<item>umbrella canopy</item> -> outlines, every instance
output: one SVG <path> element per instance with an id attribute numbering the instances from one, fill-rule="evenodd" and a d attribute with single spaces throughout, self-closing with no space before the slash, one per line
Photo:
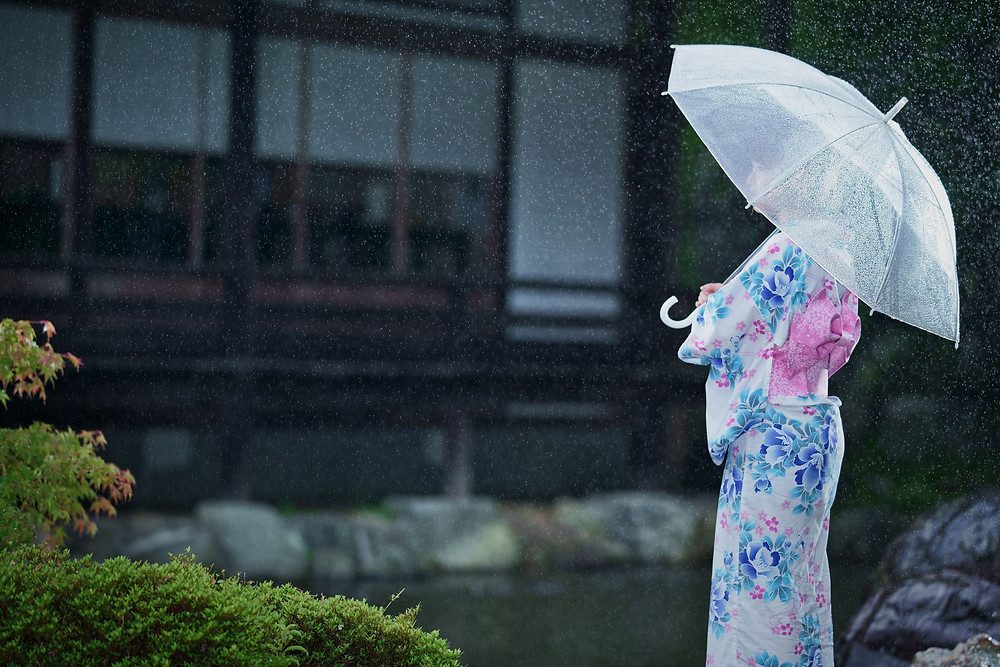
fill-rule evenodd
<path id="1" fill-rule="evenodd" d="M 937 175 L 892 119 L 906 99 L 884 114 L 851 85 L 790 56 L 757 48 L 723 45 L 676 46 L 667 91 L 732 181 L 752 205 L 872 309 L 956 342 L 959 338 L 959 304 L 954 223 L 948 197 Z"/>

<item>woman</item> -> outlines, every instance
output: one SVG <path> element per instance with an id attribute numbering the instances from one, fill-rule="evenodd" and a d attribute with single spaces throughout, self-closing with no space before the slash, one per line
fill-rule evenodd
<path id="1" fill-rule="evenodd" d="M 780 231 L 771 237 L 728 283 L 703 285 L 697 318 L 678 354 L 683 361 L 709 366 L 706 412 L 710 455 L 717 465 L 725 462 L 716 525 L 707 665 L 833 666 L 833 644 L 829 572 L 826 551 L 830 514 L 843 455 L 843 431 L 839 412 L 840 400 L 827 394 L 827 379 L 847 362 L 860 334 L 857 299 Z"/>

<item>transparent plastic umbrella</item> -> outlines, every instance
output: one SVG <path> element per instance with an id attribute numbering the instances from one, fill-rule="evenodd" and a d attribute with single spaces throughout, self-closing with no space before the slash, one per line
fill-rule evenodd
<path id="1" fill-rule="evenodd" d="M 722 45 L 676 46 L 667 91 L 746 200 L 872 309 L 959 343 L 959 302 L 954 224 L 949 200 L 938 176 L 893 119 L 906 101 L 906 97 L 884 114 L 851 85 L 787 55 L 750 47 Z M 669 324 L 666 303 L 660 315 Z"/>

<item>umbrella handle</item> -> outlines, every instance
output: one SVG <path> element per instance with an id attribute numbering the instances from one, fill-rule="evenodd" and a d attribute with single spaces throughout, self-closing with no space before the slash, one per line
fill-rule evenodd
<path id="1" fill-rule="evenodd" d="M 659 313 L 660 319 L 666 326 L 677 329 L 685 328 L 691 325 L 697 317 L 698 312 L 698 308 L 691 312 L 688 316 L 681 320 L 675 320 L 671 318 L 668 312 L 671 307 L 679 302 L 677 296 L 670 296 L 661 306 Z"/>

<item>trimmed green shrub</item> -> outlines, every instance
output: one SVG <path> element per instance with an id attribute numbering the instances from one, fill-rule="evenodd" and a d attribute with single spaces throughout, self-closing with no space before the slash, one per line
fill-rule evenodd
<path id="1" fill-rule="evenodd" d="M 136 563 L 120 556 L 97 564 L 88 557 L 73 561 L 66 551 L 32 546 L 21 546 L 0 550 L 0 664 L 39 665 L 325 665 L 349 667 L 421 667 L 458 666 L 459 651 L 451 649 L 436 632 L 426 633 L 414 625 L 418 607 L 396 616 L 386 615 L 386 610 L 344 597 L 317 597 L 290 586 L 219 576 L 196 562 L 191 554 L 173 557 L 169 564 Z"/>

